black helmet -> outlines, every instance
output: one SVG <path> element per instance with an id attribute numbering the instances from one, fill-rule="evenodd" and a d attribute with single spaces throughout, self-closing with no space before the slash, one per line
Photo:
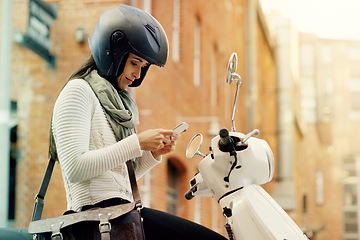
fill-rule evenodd
<path id="1" fill-rule="evenodd" d="M 100 75 L 104 77 L 112 78 L 117 77 L 122 73 L 127 57 L 130 52 L 148 61 L 150 64 L 142 69 L 140 78 L 135 80 L 129 87 L 136 87 L 140 85 L 151 63 L 162 67 L 166 63 L 168 55 L 168 41 L 165 32 L 159 22 L 149 14 L 142 10 L 128 5 L 121 4 L 120 6 L 109 10 L 103 13 L 98 20 L 88 40 L 91 52 L 93 56 Z"/>

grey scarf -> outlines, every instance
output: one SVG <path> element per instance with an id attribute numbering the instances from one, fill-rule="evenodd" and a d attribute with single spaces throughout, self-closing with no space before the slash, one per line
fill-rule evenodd
<path id="1" fill-rule="evenodd" d="M 117 142 L 131 135 L 136 132 L 136 127 L 139 123 L 138 112 L 137 106 L 135 102 L 128 91 L 124 90 L 118 91 L 114 88 L 110 82 L 98 75 L 97 69 L 89 73 L 84 79 L 90 86 L 94 92 L 103 108 L 108 122 L 109 122 L 114 132 Z M 49 156 L 57 160 L 57 156 L 55 142 L 53 136 L 51 126 L 50 129 L 50 133 Z"/>
<path id="2" fill-rule="evenodd" d="M 137 106 L 135 102 L 132 98 L 129 92 L 125 90 L 117 91 L 110 82 L 98 75 L 97 71 L 93 70 L 91 73 L 84 78 L 89 84 L 93 90 L 100 102 L 106 114 L 106 117 L 112 128 L 118 141 L 136 132 L 136 127 L 139 123 Z"/>

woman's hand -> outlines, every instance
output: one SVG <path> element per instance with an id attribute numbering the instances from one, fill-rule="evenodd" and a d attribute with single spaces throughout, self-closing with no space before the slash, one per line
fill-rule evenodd
<path id="1" fill-rule="evenodd" d="M 172 130 L 156 129 L 150 129 L 137 134 L 139 141 L 141 149 L 147 151 L 151 151 L 154 157 L 155 158 L 156 158 L 161 155 L 163 155 L 172 151 L 175 149 L 175 134 Z"/>

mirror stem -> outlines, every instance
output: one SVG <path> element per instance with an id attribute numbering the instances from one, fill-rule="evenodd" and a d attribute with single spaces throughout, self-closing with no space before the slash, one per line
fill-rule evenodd
<path id="1" fill-rule="evenodd" d="M 232 78 L 237 81 L 237 87 L 235 97 L 233 109 L 231 121 L 231 126 L 232 124 L 231 130 L 232 132 L 236 132 L 235 125 L 235 112 L 238 98 L 238 94 L 241 83 L 241 79 L 240 75 L 236 74 L 237 73 L 232 73 Z"/>

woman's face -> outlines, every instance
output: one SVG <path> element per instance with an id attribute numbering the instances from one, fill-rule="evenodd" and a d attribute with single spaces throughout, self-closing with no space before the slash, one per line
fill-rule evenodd
<path id="1" fill-rule="evenodd" d="M 140 78 L 140 76 L 142 68 L 149 64 L 147 61 L 142 58 L 141 58 L 134 54 L 130 53 L 129 54 L 123 72 L 117 79 L 118 85 L 120 89 L 125 89 L 130 85 L 131 85 L 134 80 Z"/>

